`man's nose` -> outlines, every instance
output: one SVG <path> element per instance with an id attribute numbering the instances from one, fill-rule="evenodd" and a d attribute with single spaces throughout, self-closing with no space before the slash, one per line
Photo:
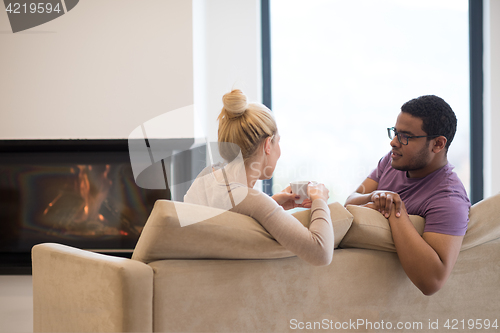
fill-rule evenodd
<path id="1" fill-rule="evenodd" d="M 395 135 L 393 139 L 392 139 L 390 143 L 391 147 L 399 147 L 403 144 L 400 143 L 397 135 Z"/>

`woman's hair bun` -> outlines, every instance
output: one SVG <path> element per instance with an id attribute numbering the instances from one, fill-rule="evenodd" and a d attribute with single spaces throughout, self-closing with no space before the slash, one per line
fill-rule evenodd
<path id="1" fill-rule="evenodd" d="M 224 108 L 226 111 L 229 118 L 235 118 L 243 115 L 246 110 L 248 106 L 247 98 L 245 94 L 239 89 L 235 89 L 230 92 L 225 94 L 222 99 Z"/>

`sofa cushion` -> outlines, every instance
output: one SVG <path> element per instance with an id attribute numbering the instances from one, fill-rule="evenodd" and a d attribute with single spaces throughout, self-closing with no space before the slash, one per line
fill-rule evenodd
<path id="1" fill-rule="evenodd" d="M 263 259 L 282 258 L 294 256 L 294 254 L 284 248 L 255 220 L 248 216 L 215 208 L 165 200 L 158 200 L 144 228 L 131 258 L 147 263 L 158 260 L 167 259 L 199 259 L 203 258 L 222 259 Z M 335 239 L 336 248 L 352 224 L 352 216 L 340 203 L 333 203 L 329 205 L 331 213 Z M 309 223 L 310 209 L 291 214 L 307 227 Z M 179 223 L 178 215 L 182 216 L 183 226 Z"/>
<path id="2" fill-rule="evenodd" d="M 359 206 L 349 205 L 345 208 L 353 215 L 353 222 L 351 227 L 340 244 L 340 248 L 360 248 L 371 249 L 395 252 L 395 248 L 388 220 L 379 212 L 369 208 Z M 481 201 L 471 207 L 469 215 L 469 220 L 468 229 L 462 243 L 461 251 L 468 249 L 495 239 L 500 238 L 500 220 L 498 212 L 500 205 L 500 194 L 496 195 Z M 426 220 L 419 216 L 414 215 L 410 215 L 410 219 L 413 224 L 420 235 L 422 235 Z"/>
<path id="3" fill-rule="evenodd" d="M 375 210 L 365 207 L 352 205 L 348 205 L 346 208 L 353 216 L 352 226 L 339 245 L 342 248 L 361 248 L 387 251 L 392 252 L 396 252 L 395 246 L 392 237 L 389 222 L 382 214 Z M 413 224 L 420 235 L 424 232 L 425 219 L 419 216 L 414 215 L 410 215 L 410 219 Z"/>
<path id="4" fill-rule="evenodd" d="M 462 244 L 461 250 L 466 250 L 489 241 L 500 238 L 500 194 L 484 199 L 472 206 L 469 213 L 469 222 L 467 231 Z"/>

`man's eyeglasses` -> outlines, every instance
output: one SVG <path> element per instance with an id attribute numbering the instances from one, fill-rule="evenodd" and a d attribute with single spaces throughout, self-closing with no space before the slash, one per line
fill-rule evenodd
<path id="1" fill-rule="evenodd" d="M 389 128 L 387 128 L 389 139 L 393 140 L 396 135 L 398 137 L 398 141 L 403 145 L 408 145 L 408 140 L 414 138 L 418 138 L 429 137 L 431 138 L 440 136 L 441 135 L 421 136 L 412 136 L 402 133 L 399 132 L 393 127 Z"/>

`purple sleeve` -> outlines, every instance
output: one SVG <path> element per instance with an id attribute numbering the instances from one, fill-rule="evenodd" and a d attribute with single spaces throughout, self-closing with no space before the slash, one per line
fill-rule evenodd
<path id="1" fill-rule="evenodd" d="M 380 182 L 380 178 L 384 172 L 390 162 L 391 158 L 391 153 L 388 153 L 388 154 L 381 158 L 378 163 L 377 167 L 369 174 L 368 178 L 372 179 L 378 183 Z"/>
<path id="2" fill-rule="evenodd" d="M 427 211 L 424 232 L 432 232 L 457 236 L 461 236 L 465 235 L 467 228 L 469 219 L 468 219 L 470 204 L 469 200 L 457 194 L 451 194 L 443 198 L 440 198 L 430 203 Z"/>

